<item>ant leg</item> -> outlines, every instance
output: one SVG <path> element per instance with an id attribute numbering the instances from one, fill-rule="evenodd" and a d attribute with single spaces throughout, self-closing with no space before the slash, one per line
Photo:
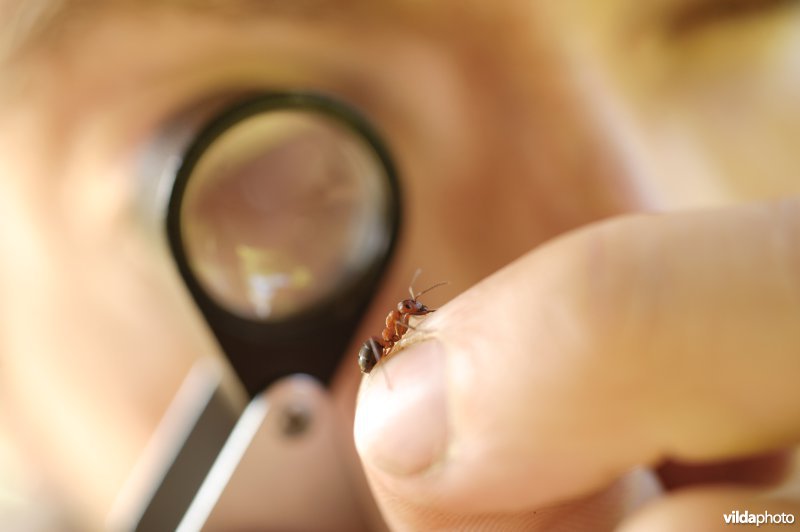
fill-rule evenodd
<path id="1" fill-rule="evenodd" d="M 374 338 L 370 338 L 369 341 L 371 350 L 375 359 L 377 365 L 381 358 L 380 350 L 378 348 L 378 344 Z M 383 374 L 386 381 L 387 386 L 389 389 L 393 389 L 387 373 L 384 368 Z"/>
<path id="2" fill-rule="evenodd" d="M 381 358 L 380 351 L 377 346 L 378 346 L 378 344 L 375 340 L 374 338 L 369 338 L 370 348 L 376 363 L 377 364 L 379 363 Z"/>
<path id="3" fill-rule="evenodd" d="M 430 329 L 426 329 L 424 325 L 425 325 L 424 320 L 424 322 L 413 325 L 407 322 L 399 322 L 395 325 L 399 327 L 401 326 L 414 331 L 420 331 L 424 333 Z M 408 330 L 399 330 L 400 333 L 404 334 Z"/>
<path id="4" fill-rule="evenodd" d="M 396 327 L 404 326 L 406 329 L 417 330 L 418 328 L 419 327 L 410 324 L 410 323 L 403 321 L 401 322 L 399 320 L 396 324 Z M 401 333 L 401 331 L 397 331 L 399 332 L 397 333 Z M 404 331 L 402 331 L 402 332 L 406 332 Z"/>

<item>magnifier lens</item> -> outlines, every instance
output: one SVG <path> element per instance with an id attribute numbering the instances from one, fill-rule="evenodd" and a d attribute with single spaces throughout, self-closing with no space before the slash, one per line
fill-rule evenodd
<path id="1" fill-rule="evenodd" d="M 375 150 L 357 131 L 338 119 L 316 110 L 288 109 L 264 111 L 240 120 L 220 134 L 199 157 L 188 178 L 180 212 L 181 233 L 189 266 L 200 284 L 218 304 L 241 317 L 265 321 L 279 321 L 310 308 L 367 267 L 388 245 L 386 171 Z"/>

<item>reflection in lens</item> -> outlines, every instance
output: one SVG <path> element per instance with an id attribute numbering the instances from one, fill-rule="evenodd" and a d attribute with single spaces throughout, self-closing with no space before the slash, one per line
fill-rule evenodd
<path id="1" fill-rule="evenodd" d="M 274 110 L 247 117 L 226 130 L 211 143 L 197 161 L 187 181 L 181 209 L 181 229 L 189 265 L 205 290 L 222 306 L 242 316 L 262 320 L 279 320 L 305 310 L 330 294 L 384 251 L 389 238 L 385 217 L 388 193 L 384 166 L 370 144 L 351 127 L 323 113 L 309 110 Z"/>

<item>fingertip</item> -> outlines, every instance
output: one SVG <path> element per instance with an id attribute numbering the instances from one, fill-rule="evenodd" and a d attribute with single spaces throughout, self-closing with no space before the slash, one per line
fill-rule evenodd
<path id="1" fill-rule="evenodd" d="M 368 468 L 377 469 L 390 476 L 405 477 L 423 472 L 442 457 L 447 446 L 448 432 L 445 380 L 445 359 L 441 346 L 436 340 L 428 340 L 414 345 L 393 355 L 363 379 L 359 393 L 354 426 L 354 436 L 358 452 Z"/>

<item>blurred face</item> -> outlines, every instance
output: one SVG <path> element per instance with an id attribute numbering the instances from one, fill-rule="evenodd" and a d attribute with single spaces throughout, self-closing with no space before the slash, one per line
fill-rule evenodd
<path id="1" fill-rule="evenodd" d="M 451 284 L 428 296 L 433 307 L 545 240 L 574 227 L 627 211 L 674 209 L 796 194 L 800 121 L 800 11 L 793 2 L 712 0 L 517 2 L 263 2 L 199 0 L 188 2 L 99 2 L 93 6 L 63 2 L 63 12 L 25 1 L 4 0 L 0 5 L 10 13 L 0 49 L 0 294 L 0 430 L 37 460 L 58 485 L 68 486 L 73 478 L 86 478 L 85 491 L 72 497 L 83 513 L 102 518 L 189 368 L 200 356 L 216 356 L 216 347 L 185 290 L 159 232 L 142 220 L 137 205 L 143 159 L 177 122 L 197 123 L 212 115 L 225 102 L 251 90 L 311 90 L 329 94 L 359 109 L 382 133 L 399 168 L 405 200 L 403 236 L 387 278 L 357 336 L 378 334 L 386 313 L 405 297 L 408 281 L 417 266 L 425 270 L 418 289 L 443 279 Z M 354 345 L 344 357 L 333 389 L 348 423 L 359 376 Z"/>

